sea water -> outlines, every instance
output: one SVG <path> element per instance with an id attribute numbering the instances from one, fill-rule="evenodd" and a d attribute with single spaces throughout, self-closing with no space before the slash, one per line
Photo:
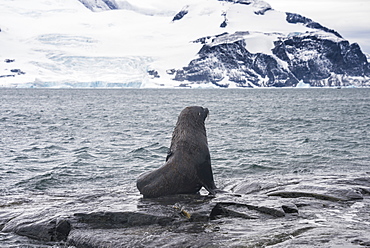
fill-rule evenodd
<path id="1" fill-rule="evenodd" d="M 135 182 L 139 174 L 159 167 L 164 163 L 177 117 L 183 108 L 194 105 L 207 107 L 210 112 L 206 125 L 209 146 L 216 185 L 222 188 L 233 182 L 270 177 L 283 179 L 288 175 L 295 174 L 307 179 L 316 175 L 350 175 L 370 172 L 370 89 L 310 89 L 94 89 L 0 89 L 0 212 L 5 213 L 15 209 L 39 209 L 68 202 L 71 209 L 85 208 L 92 199 L 100 197 L 105 210 L 114 210 L 117 203 L 114 199 L 117 194 L 140 197 Z M 34 241 L 12 234 L 0 232 L 0 246 L 17 247 L 21 245 L 32 245 Z M 136 208 L 128 196 L 127 201 L 118 203 Z M 97 209 L 96 201 L 90 210 Z"/>

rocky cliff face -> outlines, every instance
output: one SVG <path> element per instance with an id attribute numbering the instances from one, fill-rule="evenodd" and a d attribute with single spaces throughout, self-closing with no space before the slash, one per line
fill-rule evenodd
<path id="1" fill-rule="evenodd" d="M 275 56 L 261 53 L 252 54 L 246 48 L 246 43 L 243 38 L 243 33 L 230 35 L 225 34 L 215 39 L 215 43 L 220 39 L 230 40 L 231 36 L 238 36 L 241 38 L 231 43 L 223 43 L 213 46 L 208 44 L 203 46 L 199 53 L 199 58 L 192 60 L 187 67 L 177 71 L 175 80 L 202 83 L 211 82 L 216 85 L 223 87 L 228 87 L 230 81 L 235 83 L 237 87 L 258 87 L 281 86 L 292 86 L 297 85 L 298 81 L 291 71 L 286 68 L 279 62 Z"/>
<path id="2" fill-rule="evenodd" d="M 340 38 L 343 38 L 339 33 L 334 30 L 328 28 L 323 26 L 320 24 L 308 18 L 301 15 L 295 13 L 291 13 L 287 12 L 286 15 L 286 21 L 289 23 L 296 24 L 300 23 L 305 25 L 305 26 L 310 28 L 322 30 L 326 32 L 331 33 Z"/>
<path id="3" fill-rule="evenodd" d="M 214 38 L 210 44 L 205 44 L 204 39 L 200 39 L 204 44 L 198 54 L 199 58 L 194 59 L 185 67 L 176 72 L 175 80 L 197 83 L 205 83 L 209 82 L 222 87 L 229 87 L 232 82 L 238 87 L 294 87 L 301 81 L 312 86 L 345 86 L 355 84 L 359 86 L 368 86 L 370 82 L 370 65 L 357 43 L 351 44 L 347 41 L 338 37 L 328 36 L 322 36 L 313 33 L 297 34 L 286 37 L 279 37 L 274 43 L 272 54 L 252 53 L 247 50 L 245 38 L 249 33 L 224 34 Z"/>
<path id="4" fill-rule="evenodd" d="M 287 63 L 289 69 L 296 78 L 314 86 L 333 86 L 346 85 L 350 84 L 350 78 L 357 80 L 357 85 L 369 85 L 370 66 L 365 55 L 362 52 L 358 44 L 355 43 L 351 44 L 347 41 L 342 39 L 334 40 L 329 38 L 321 37 L 317 35 L 304 34 L 296 36 L 284 38 L 274 43 L 273 53 L 280 59 Z"/>

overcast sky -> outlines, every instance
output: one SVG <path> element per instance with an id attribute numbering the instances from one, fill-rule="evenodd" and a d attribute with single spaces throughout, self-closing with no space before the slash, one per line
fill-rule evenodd
<path id="1" fill-rule="evenodd" d="M 362 51 L 370 54 L 370 0 L 265 0 L 271 5 L 273 9 L 288 12 L 298 13 L 320 23 L 322 25 L 337 31 L 346 39 L 348 39 L 351 43 L 356 42 L 360 44 Z"/>

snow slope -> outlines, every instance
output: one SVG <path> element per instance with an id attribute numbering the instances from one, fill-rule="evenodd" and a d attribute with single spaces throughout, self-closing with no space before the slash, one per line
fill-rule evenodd
<path id="1" fill-rule="evenodd" d="M 175 1 L 153 0 L 113 0 L 106 4 L 107 1 L 85 0 L 27 0 L 2 0 L 0 11 L 0 87 L 164 87 L 178 86 L 181 82 L 171 80 L 175 77 L 167 71 L 186 66 L 197 54 L 202 47 L 201 43 L 192 42 L 204 37 L 212 37 L 226 32 L 249 31 L 245 36 L 248 51 L 270 53 L 274 40 L 281 36 L 287 36 L 291 33 L 302 33 L 313 30 L 301 24 L 291 24 L 286 21 L 286 13 L 272 10 L 267 3 L 259 0 L 240 0 L 238 4 L 228 1 L 206 0 L 179 0 Z M 175 15 L 181 11 L 187 12 L 181 19 L 173 21 Z M 151 70 L 155 71 L 161 78 L 148 74 Z M 113 9 L 113 5 L 119 9 L 108 11 L 103 10 Z M 226 27 L 220 27 L 226 21 Z"/>

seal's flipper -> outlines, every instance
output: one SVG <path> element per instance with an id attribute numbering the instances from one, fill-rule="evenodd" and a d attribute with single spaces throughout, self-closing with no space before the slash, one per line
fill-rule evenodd
<path id="1" fill-rule="evenodd" d="M 217 187 L 215 185 L 212 171 L 210 158 L 208 159 L 207 157 L 207 160 L 199 166 L 198 171 L 198 176 L 201 182 L 203 187 L 211 194 L 216 194 Z"/>

